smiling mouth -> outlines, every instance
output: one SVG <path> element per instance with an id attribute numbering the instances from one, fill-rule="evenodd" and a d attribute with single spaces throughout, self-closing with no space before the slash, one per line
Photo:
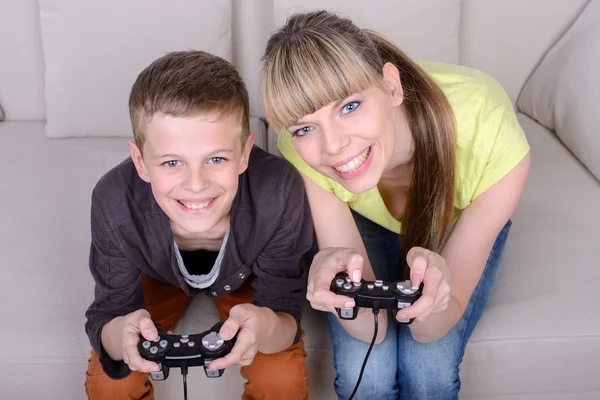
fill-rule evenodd
<path id="1" fill-rule="evenodd" d="M 179 203 L 188 209 L 193 210 L 201 210 L 207 207 L 213 202 L 216 197 L 206 201 L 198 203 L 194 202 L 190 202 L 182 201 L 178 200 Z"/>
<path id="2" fill-rule="evenodd" d="M 339 172 L 345 173 L 352 172 L 358 168 L 367 160 L 369 156 L 371 151 L 370 145 L 364 152 L 347 163 L 333 168 Z"/>

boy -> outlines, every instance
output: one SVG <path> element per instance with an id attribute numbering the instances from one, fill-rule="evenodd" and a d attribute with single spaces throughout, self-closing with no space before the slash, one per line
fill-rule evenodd
<path id="1" fill-rule="evenodd" d="M 141 358 L 136 348 L 141 336 L 152 341 L 157 337 L 156 323 L 171 331 L 193 295 L 201 293 L 214 297 L 221 319 L 226 320 L 219 334 L 226 341 L 238 333 L 236 344 L 229 355 L 211 363 L 210 368 L 220 369 L 235 364 L 242 365 L 241 374 L 248 381 L 242 398 L 281 399 L 306 399 L 308 388 L 305 364 L 306 360 L 299 323 L 306 272 L 300 263 L 301 256 L 311 248 L 313 238 L 311 216 L 300 177 L 287 162 L 254 146 L 254 134 L 249 132 L 249 102 L 245 85 L 232 65 L 220 58 L 201 51 L 173 52 L 156 60 L 139 75 L 131 90 L 129 106 L 135 142 L 129 142 L 131 156 L 100 179 L 92 194 L 90 270 L 96 282 L 95 299 L 86 313 L 86 330 L 93 348 L 86 378 L 86 394 L 92 399 L 153 399 L 153 389 L 147 373 L 158 369 L 157 364 Z"/>

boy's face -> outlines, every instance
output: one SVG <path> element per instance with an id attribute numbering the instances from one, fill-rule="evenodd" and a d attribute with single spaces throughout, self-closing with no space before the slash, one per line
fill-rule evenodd
<path id="1" fill-rule="evenodd" d="M 157 202 L 170 219 L 174 223 L 185 232 L 195 234 L 209 231 L 224 218 L 228 217 L 238 186 L 238 175 L 246 171 L 249 156 L 254 140 L 254 134 L 250 135 L 243 149 L 241 145 L 239 116 L 235 114 L 220 116 L 212 114 L 206 114 L 190 117 L 173 117 L 158 113 L 146 125 L 144 135 L 143 158 L 134 142 L 129 143 L 131 155 L 140 178 L 151 184 L 153 194 Z"/>

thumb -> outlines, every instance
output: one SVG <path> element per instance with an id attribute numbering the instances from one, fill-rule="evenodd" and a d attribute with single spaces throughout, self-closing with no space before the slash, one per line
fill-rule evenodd
<path id="1" fill-rule="evenodd" d="M 407 254 L 407 263 L 410 269 L 410 278 L 412 282 L 413 286 L 419 286 L 423 280 L 424 275 L 428 265 L 428 257 L 431 252 L 430 250 L 420 247 L 413 247 Z"/>
<path id="2" fill-rule="evenodd" d="M 223 324 L 219 332 L 219 336 L 224 340 L 231 340 L 239 330 L 243 322 L 243 318 L 240 318 L 240 314 L 230 312 L 230 316 Z"/>
<path id="3" fill-rule="evenodd" d="M 345 267 L 347 273 L 351 280 L 355 282 L 360 282 L 362 277 L 363 261 L 364 261 L 363 257 L 359 254 L 353 251 L 345 251 L 342 257 L 341 262 Z"/>
<path id="4" fill-rule="evenodd" d="M 158 336 L 158 332 L 153 322 L 149 317 L 144 316 L 139 319 L 138 326 L 140 331 L 143 337 L 148 340 L 155 340 Z"/>

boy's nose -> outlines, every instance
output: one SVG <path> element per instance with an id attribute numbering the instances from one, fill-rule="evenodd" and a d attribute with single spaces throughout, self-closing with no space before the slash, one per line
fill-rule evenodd
<path id="1" fill-rule="evenodd" d="M 209 180 L 199 171 L 191 171 L 187 176 L 184 182 L 183 188 L 191 192 L 197 193 L 202 191 L 209 186 Z"/>

